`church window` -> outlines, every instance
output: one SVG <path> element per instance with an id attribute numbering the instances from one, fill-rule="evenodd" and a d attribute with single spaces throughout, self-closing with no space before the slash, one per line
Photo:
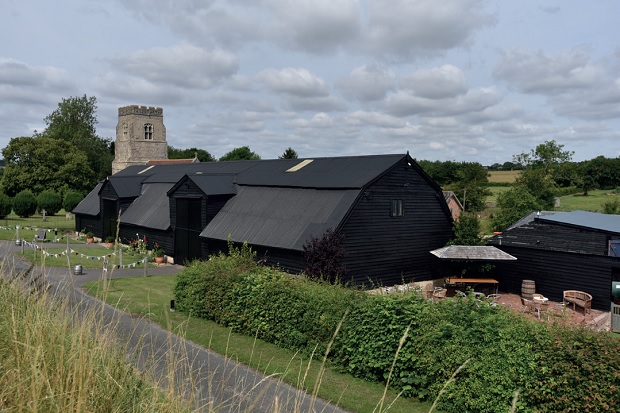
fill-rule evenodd
<path id="1" fill-rule="evenodd" d="M 125 123 L 123 125 L 123 137 L 126 138 L 127 138 L 128 130 L 128 125 L 129 124 Z"/>
<path id="2" fill-rule="evenodd" d="M 153 138 L 153 125 L 151 124 L 145 124 L 144 127 L 144 139 L 147 140 L 152 140 Z"/>

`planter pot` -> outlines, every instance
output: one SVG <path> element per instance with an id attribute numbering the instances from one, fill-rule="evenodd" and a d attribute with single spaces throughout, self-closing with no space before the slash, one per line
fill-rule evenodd
<path id="1" fill-rule="evenodd" d="M 112 248 L 114 245 L 114 243 L 106 242 L 105 244 L 107 248 Z"/>
<path id="2" fill-rule="evenodd" d="M 155 257 L 155 262 L 158 264 L 164 263 L 165 259 L 165 257 Z"/>
<path id="3" fill-rule="evenodd" d="M 94 242 L 94 238 L 87 238 L 86 240 L 88 244 L 92 244 Z"/>

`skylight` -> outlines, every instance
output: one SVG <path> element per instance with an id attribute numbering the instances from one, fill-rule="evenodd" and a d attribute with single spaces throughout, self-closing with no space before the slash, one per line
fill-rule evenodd
<path id="1" fill-rule="evenodd" d="M 314 161 L 312 160 L 314 159 L 305 159 L 307 160 L 303 160 L 303 161 L 287 170 L 285 171 L 288 172 L 294 172 L 298 171 L 304 167 Z"/>

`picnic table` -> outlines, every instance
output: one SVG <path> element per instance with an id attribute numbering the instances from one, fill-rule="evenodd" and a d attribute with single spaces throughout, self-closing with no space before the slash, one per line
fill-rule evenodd
<path id="1" fill-rule="evenodd" d="M 495 293 L 497 294 L 499 281 L 491 278 L 472 278 L 452 277 L 448 277 L 444 279 L 445 283 L 449 285 L 456 285 L 460 284 L 467 285 L 471 285 L 474 287 L 479 284 L 489 284 L 493 285 L 495 289 Z"/>

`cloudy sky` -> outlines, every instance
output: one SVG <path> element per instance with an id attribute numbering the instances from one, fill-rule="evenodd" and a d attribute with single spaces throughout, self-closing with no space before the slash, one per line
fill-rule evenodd
<path id="1" fill-rule="evenodd" d="M 111 139 L 115 136 L 118 107 L 134 104 L 163 107 L 169 145 L 179 148 L 200 147 L 218 158 L 232 148 L 247 145 L 265 159 L 276 158 L 290 145 L 303 157 L 396 153 L 409 152 L 416 159 L 474 161 L 487 165 L 509 160 L 551 138 L 573 152 L 576 162 L 597 156 L 620 157 L 620 3 L 616 0 L 485 1 L 469 0 L 59 0 L 3 0 L 0 21 L 0 145 L 3 149 L 10 139 L 45 129 L 44 117 L 52 112 L 63 98 L 86 95 L 98 98 L 98 135 Z"/>

